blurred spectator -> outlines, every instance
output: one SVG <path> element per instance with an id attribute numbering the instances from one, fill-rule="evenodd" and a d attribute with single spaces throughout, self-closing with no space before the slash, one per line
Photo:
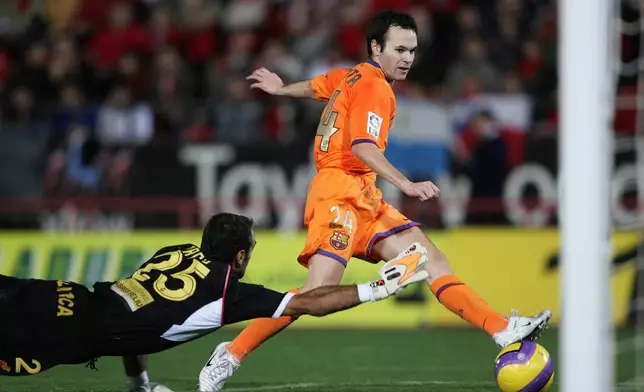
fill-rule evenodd
<path id="1" fill-rule="evenodd" d="M 223 26 L 226 30 L 230 31 L 247 30 L 259 28 L 263 24 L 266 19 L 268 11 L 268 2 L 261 0 L 239 0 L 235 1 L 229 2 L 222 16 Z"/>
<path id="2" fill-rule="evenodd" d="M 159 50 L 156 55 L 153 71 L 150 79 L 148 96 L 150 97 L 157 113 L 161 113 L 176 127 L 183 126 L 184 115 L 192 101 L 193 93 L 192 94 L 193 81 L 190 70 L 184 65 L 177 51 L 172 47 L 166 47 Z"/>
<path id="3" fill-rule="evenodd" d="M 0 1 L 0 24 L 3 34 L 19 35 L 25 33 L 36 18 L 43 14 L 43 1 L 19 1 L 13 0 L 11 1 Z"/>
<path id="4" fill-rule="evenodd" d="M 47 121 L 38 110 L 33 92 L 28 86 L 16 86 L 9 93 L 3 109 L 3 116 L 0 127 L 0 197 L 36 197 L 41 195 L 42 187 L 42 167 L 44 163 L 42 159 L 45 151 L 48 129 Z"/>
<path id="5" fill-rule="evenodd" d="M 54 43 L 52 54 L 49 63 L 49 79 L 56 89 L 60 88 L 61 84 L 72 82 L 83 87 L 86 91 L 90 92 L 90 97 L 94 98 L 99 95 L 98 86 L 98 82 L 90 65 L 84 60 L 79 52 L 78 46 L 74 38 L 68 35 L 60 35 Z"/>
<path id="6" fill-rule="evenodd" d="M 507 72 L 502 76 L 501 87 L 501 92 L 504 94 L 518 94 L 523 93 L 523 86 L 522 82 L 517 73 L 511 72 Z"/>
<path id="7" fill-rule="evenodd" d="M 281 41 L 275 40 L 267 42 L 257 60 L 257 65 L 266 67 L 281 76 L 285 80 L 300 80 L 303 71 L 303 67 L 300 61 L 295 56 L 288 52 L 284 44 Z"/>
<path id="8" fill-rule="evenodd" d="M 26 135 L 30 135 L 36 138 L 47 136 L 49 128 L 46 117 L 41 108 L 37 104 L 32 87 L 28 85 L 14 86 L 8 93 L 8 100 L 5 104 L 2 123 L 3 132 Z"/>
<path id="9" fill-rule="evenodd" d="M 434 86 L 441 82 L 445 75 L 449 59 L 448 53 L 452 50 L 449 43 L 446 44 L 442 36 L 437 44 L 438 37 L 435 36 L 437 28 L 431 14 L 428 12 L 427 8 L 418 5 L 411 8 L 411 14 L 417 22 L 418 26 L 418 48 L 416 52 L 415 63 L 410 72 L 409 79 L 420 83 L 425 86 Z M 457 41 L 457 39 L 450 36 L 449 40 Z"/>
<path id="10" fill-rule="evenodd" d="M 66 154 L 66 179 L 68 182 L 66 192 L 83 193 L 95 193 L 99 191 L 102 169 L 99 162 L 99 144 L 87 128 L 79 124 L 75 124 L 70 130 Z"/>
<path id="11" fill-rule="evenodd" d="M 229 34 L 227 43 L 228 53 L 226 67 L 226 72 L 244 72 L 253 65 L 252 62 L 256 55 L 255 51 L 256 47 L 256 37 L 251 31 L 241 31 Z"/>
<path id="12" fill-rule="evenodd" d="M 83 0 L 45 0 L 44 4 L 46 19 L 49 23 L 49 26 L 52 31 L 62 31 L 71 27 L 78 12 L 80 4 Z"/>
<path id="13" fill-rule="evenodd" d="M 97 113 L 96 108 L 92 105 L 87 103 L 85 96 L 79 85 L 68 83 L 62 86 L 60 90 L 59 106 L 52 119 L 52 130 L 50 138 L 51 148 L 56 149 L 63 146 L 70 133 L 72 128 L 81 127 L 85 129 L 89 132 L 93 132 L 95 128 L 97 117 Z"/>
<path id="14" fill-rule="evenodd" d="M 207 97 L 208 93 L 208 89 L 205 84 L 200 82 L 206 79 L 208 74 L 208 61 L 215 51 L 218 37 L 217 30 L 215 27 L 216 18 L 218 14 L 218 8 L 213 0 L 184 0 L 180 2 L 182 17 L 182 48 L 185 58 L 191 67 L 195 82 L 193 89 L 195 96 L 199 98 Z"/>
<path id="15" fill-rule="evenodd" d="M 5 48 L 0 47 L 0 92 L 4 87 L 10 74 L 10 62 L 9 57 L 4 49 Z"/>
<path id="16" fill-rule="evenodd" d="M 270 140 L 278 142 L 281 144 L 288 144 L 295 140 L 296 135 L 295 124 L 295 106 L 289 99 L 278 99 L 273 106 L 271 105 L 266 108 L 266 115 L 264 118 L 263 126 L 264 136 Z"/>
<path id="17" fill-rule="evenodd" d="M 193 109 L 187 125 L 183 134 L 182 140 L 191 143 L 210 142 L 213 138 L 213 134 L 212 129 L 209 124 L 207 111 L 200 107 Z"/>
<path id="18" fill-rule="evenodd" d="M 229 143 L 237 145 L 246 144 L 259 140 L 263 113 L 261 104 L 255 100 L 251 99 L 250 90 L 244 78 L 238 75 L 233 77 L 228 77 L 226 97 L 214 108 L 214 124 L 215 140 L 221 142 Z"/>
<path id="19" fill-rule="evenodd" d="M 490 92 L 497 91 L 499 83 L 499 77 L 498 72 L 487 58 L 485 46 L 482 40 L 477 37 L 471 37 L 465 40 L 461 59 L 453 65 L 449 72 L 447 82 L 452 96 L 455 97 L 464 92 L 464 88 L 470 88 L 463 82 L 469 77 L 474 77 L 486 92 Z"/>
<path id="20" fill-rule="evenodd" d="M 182 8 L 181 11 L 183 16 L 182 23 L 184 38 L 184 49 L 187 60 L 193 63 L 201 64 L 206 61 L 213 52 L 215 48 L 216 36 L 214 29 L 215 21 L 217 14 L 217 10 L 212 1 L 204 0 L 182 0 L 180 3 Z"/>
<path id="21" fill-rule="evenodd" d="M 212 105 L 216 104 L 222 100 L 226 93 L 226 77 L 229 69 L 227 59 L 223 58 L 213 58 L 207 69 L 205 78 L 204 79 L 207 85 L 207 94 L 209 103 Z"/>
<path id="22" fill-rule="evenodd" d="M 148 97 L 148 88 L 149 72 L 142 63 L 140 55 L 134 52 L 127 52 L 118 61 L 116 68 L 109 76 L 103 79 L 102 96 L 108 94 L 113 85 L 122 84 L 127 85 L 129 89 L 132 93 L 135 99 L 144 99 Z"/>
<path id="23" fill-rule="evenodd" d="M 501 129 L 490 111 L 482 111 L 473 117 L 468 127 L 460 136 L 455 145 L 455 155 L 457 160 L 465 169 L 472 182 L 472 191 L 471 196 L 474 201 L 472 214 L 467 222 L 472 223 L 482 222 L 487 223 L 498 223 L 503 216 L 496 211 L 503 211 L 496 206 L 489 204 L 495 200 L 499 200 L 503 193 L 504 184 L 510 169 L 510 163 L 508 157 L 508 147 L 503 139 Z M 486 203 L 481 204 L 480 200 L 486 200 Z"/>
<path id="24" fill-rule="evenodd" d="M 181 42 L 181 35 L 180 31 L 175 24 L 169 7 L 165 6 L 163 3 L 159 3 L 154 6 L 151 12 L 148 30 L 149 47 L 153 51 L 167 45 L 178 46 Z"/>
<path id="25" fill-rule="evenodd" d="M 123 2 L 124 0 L 96 0 L 88 1 L 80 0 L 78 5 L 77 16 L 75 23 L 76 28 L 81 31 L 89 32 L 95 34 L 107 28 L 110 23 L 110 11 L 116 5 Z M 133 4 L 138 0 L 125 0 L 128 3 Z"/>
<path id="26" fill-rule="evenodd" d="M 502 37 L 508 41 L 520 42 L 525 37 L 529 30 L 530 26 L 529 20 L 531 11 L 528 7 L 527 2 L 522 0 L 497 0 L 495 6 L 485 9 L 488 13 L 483 35 L 485 38 L 496 39 Z"/>
<path id="27" fill-rule="evenodd" d="M 502 71 L 512 70 L 516 68 L 519 58 L 519 54 L 521 47 L 521 31 L 516 24 L 516 21 L 506 15 L 507 13 L 502 10 L 498 19 L 489 19 L 492 24 L 499 23 L 498 25 L 488 25 L 484 36 L 489 46 L 489 54 L 495 65 Z"/>
<path id="28" fill-rule="evenodd" d="M 304 61 L 316 61 L 319 55 L 326 50 L 335 49 L 341 54 L 340 47 L 337 42 L 332 42 L 337 28 L 337 22 L 335 17 L 329 17 L 329 12 L 335 12 L 337 0 L 330 0 L 325 2 L 291 2 L 288 6 L 288 15 L 286 22 L 278 19 L 276 29 L 284 36 L 297 37 L 297 39 L 290 39 L 289 41 L 292 45 L 293 51 L 298 57 Z M 323 8 L 323 4 L 331 5 L 331 11 Z"/>
<path id="29" fill-rule="evenodd" d="M 48 49 L 43 42 L 37 41 L 30 44 L 25 50 L 22 63 L 19 63 L 12 67 L 11 77 L 8 83 L 10 89 L 14 86 L 27 86 L 32 91 L 37 91 L 40 98 L 47 102 L 54 96 L 54 89 L 48 75 L 47 66 Z M 44 103 L 40 100 L 37 104 Z"/>
<path id="30" fill-rule="evenodd" d="M 124 85 L 116 85 L 111 90 L 106 101 L 100 108 L 98 112 L 97 133 L 98 139 L 102 145 L 127 146 L 139 146 L 148 143 L 152 138 L 154 134 L 153 116 L 151 108 L 147 104 L 135 101 L 130 90 Z"/>
<path id="31" fill-rule="evenodd" d="M 480 23 L 480 15 L 478 11 L 475 7 L 466 5 L 458 9 L 456 15 L 459 31 L 459 35 L 461 39 L 471 36 L 480 36 L 482 33 Z"/>
<path id="32" fill-rule="evenodd" d="M 97 34 L 93 40 L 90 47 L 91 54 L 93 58 L 93 66 L 98 70 L 104 72 L 113 70 L 116 66 L 121 56 L 130 51 L 145 51 L 146 37 L 142 28 L 135 23 L 133 12 L 131 5 L 123 1 L 114 4 L 109 11 L 109 18 L 107 28 Z"/>
<path id="33" fill-rule="evenodd" d="M 367 52 L 364 37 L 364 23 L 368 12 L 367 1 L 363 0 L 353 0 L 342 3 L 339 15 L 341 24 L 337 31 L 336 40 L 333 44 L 339 44 L 343 50 L 343 54 L 354 61 L 365 61 Z"/>
<path id="34" fill-rule="evenodd" d="M 521 59 L 519 65 L 518 70 L 524 80 L 530 83 L 537 77 L 544 64 L 544 59 L 538 42 L 533 40 L 527 40 L 522 44 L 521 55 Z"/>
<path id="35" fill-rule="evenodd" d="M 351 69 L 355 64 L 345 59 L 342 55 L 340 48 L 335 45 L 330 45 L 321 55 L 311 62 L 308 68 L 305 72 L 304 77 L 310 79 L 314 77 L 328 72 L 336 68 L 344 68 Z"/>

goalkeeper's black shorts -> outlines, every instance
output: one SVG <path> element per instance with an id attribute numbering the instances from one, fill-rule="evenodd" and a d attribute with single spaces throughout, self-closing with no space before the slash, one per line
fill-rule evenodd
<path id="1" fill-rule="evenodd" d="M 91 292 L 84 286 L 70 282 L 50 280 L 18 279 L 0 275 L 0 375 L 11 376 L 22 376 L 36 374 L 60 364 L 76 364 L 90 362 L 94 358 L 93 342 L 97 327 L 95 323 L 93 297 Z"/>

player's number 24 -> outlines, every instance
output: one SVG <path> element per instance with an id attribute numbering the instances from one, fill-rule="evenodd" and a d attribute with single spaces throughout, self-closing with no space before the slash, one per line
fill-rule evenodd
<path id="1" fill-rule="evenodd" d="M 331 227 L 343 227 L 349 230 L 350 235 L 352 232 L 353 226 L 351 218 L 351 214 L 349 210 L 346 210 L 344 216 L 344 220 L 342 224 L 340 224 L 341 216 L 341 209 L 335 205 L 330 208 L 330 212 L 335 215 L 331 223 Z"/>

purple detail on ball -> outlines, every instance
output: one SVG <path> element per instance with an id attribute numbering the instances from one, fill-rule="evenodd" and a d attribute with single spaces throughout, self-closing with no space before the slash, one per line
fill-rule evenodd
<path id="1" fill-rule="evenodd" d="M 495 377 L 497 377 L 500 370 L 505 366 L 516 364 L 523 364 L 527 363 L 534 354 L 536 350 L 537 346 L 535 343 L 529 341 L 521 342 L 520 350 L 508 352 L 499 357 L 495 364 Z"/>
<path id="2" fill-rule="evenodd" d="M 519 391 L 522 392 L 537 392 L 541 390 L 546 384 L 550 378 L 553 372 L 553 365 L 552 358 L 549 358 L 548 362 L 542 371 L 526 386 Z"/>

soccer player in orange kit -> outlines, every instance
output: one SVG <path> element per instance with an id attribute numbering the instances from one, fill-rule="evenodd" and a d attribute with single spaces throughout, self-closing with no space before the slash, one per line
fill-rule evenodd
<path id="1" fill-rule="evenodd" d="M 445 255 L 435 247 L 418 226 L 382 199 L 382 194 L 376 186 L 376 176 L 380 176 L 394 185 L 407 195 L 424 201 L 437 196 L 439 191 L 431 181 L 411 182 L 384 157 L 388 134 L 396 112 L 396 102 L 392 87 L 395 81 L 405 79 L 413 62 L 417 46 L 416 24 L 412 17 L 403 13 L 387 11 L 375 16 L 367 27 L 366 41 L 369 59 L 351 69 L 337 69 L 308 81 L 284 85 L 278 76 L 265 69 L 256 70 L 249 78 L 255 82 L 250 86 L 274 95 L 316 99 L 328 102 L 319 122 L 314 147 L 317 172 L 310 185 L 306 203 L 304 220 L 308 230 L 306 243 L 297 261 L 309 270 L 307 282 L 298 291 L 307 291 L 320 286 L 340 284 L 347 262 L 353 257 L 374 263 L 399 257 L 411 244 L 418 243 L 425 248 L 429 259 L 425 266 L 429 276 L 427 284 L 441 304 L 468 322 L 488 333 L 500 348 L 521 340 L 535 339 L 552 316 L 549 309 L 532 317 L 520 317 L 514 311 L 510 317 L 503 317 L 453 274 Z M 200 391 L 220 391 L 226 381 L 250 352 L 294 321 L 290 316 L 277 319 L 256 319 L 231 342 L 222 343 L 215 350 L 200 374 Z M 408 258 L 420 257 L 418 253 L 409 253 Z"/>

